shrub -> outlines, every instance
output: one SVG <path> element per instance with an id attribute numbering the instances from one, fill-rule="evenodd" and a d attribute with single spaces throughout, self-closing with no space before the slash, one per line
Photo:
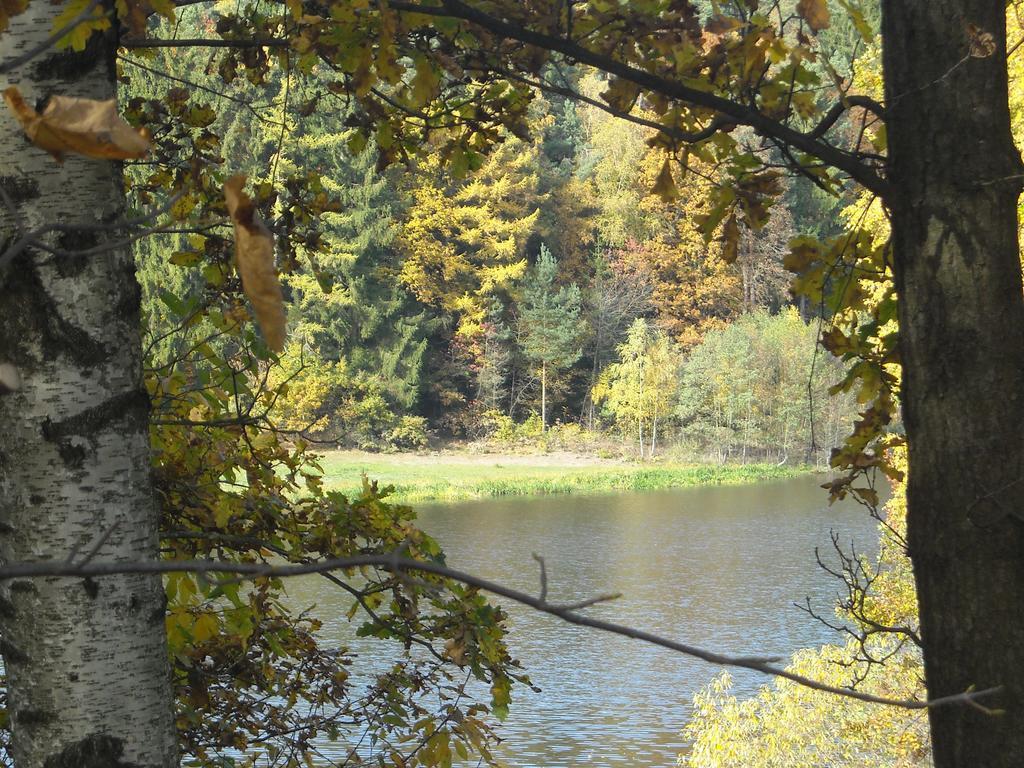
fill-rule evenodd
<path id="1" fill-rule="evenodd" d="M 399 418 L 396 423 L 387 434 L 387 439 L 389 446 L 397 450 L 419 450 L 428 446 L 427 421 L 424 417 L 406 415 Z"/>

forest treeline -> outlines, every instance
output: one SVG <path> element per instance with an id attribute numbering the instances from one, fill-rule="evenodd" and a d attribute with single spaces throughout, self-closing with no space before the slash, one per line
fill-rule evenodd
<path id="1" fill-rule="evenodd" d="M 827 388 L 841 376 L 836 363 L 815 352 L 819 307 L 794 305 L 782 260 L 796 231 L 835 235 L 848 200 L 796 185 L 761 232 L 741 234 L 732 253 L 719 237 L 705 238 L 700 226 L 722 214 L 714 168 L 693 157 L 687 177 L 666 182 L 663 150 L 651 143 L 649 129 L 614 119 L 596 107 L 549 95 L 535 99 L 532 137 L 507 136 L 498 151 L 469 165 L 431 153 L 403 167 L 378 170 L 380 147 L 365 147 L 350 123 L 322 108 L 282 132 L 275 109 L 333 98 L 279 77 L 260 111 L 227 101 L 216 111 L 189 110 L 182 119 L 217 136 L 227 163 L 267 184 L 318 173 L 317 192 L 332 201 L 319 224 L 313 268 L 285 275 L 291 339 L 271 380 L 287 384 L 274 402 L 279 424 L 317 439 L 370 450 L 420 449 L 431 437 L 579 448 L 584 435 L 615 434 L 623 451 L 649 457 L 669 443 L 715 459 L 750 457 L 805 460 L 843 435 L 853 413 L 849 399 L 830 399 Z M 163 234 L 139 242 L 140 272 L 157 353 L 172 359 L 183 338 L 167 332 L 228 277 L 216 268 L 195 269 L 208 240 L 222 235 L 213 227 L 204 233 Z M 152 97 L 165 84 L 165 72 L 201 83 L 204 63 L 199 55 L 180 50 L 124 61 L 129 97 Z M 608 86 L 595 76 L 566 70 L 574 85 L 597 100 Z M 292 215 L 283 200 L 277 204 L 282 220 Z"/>

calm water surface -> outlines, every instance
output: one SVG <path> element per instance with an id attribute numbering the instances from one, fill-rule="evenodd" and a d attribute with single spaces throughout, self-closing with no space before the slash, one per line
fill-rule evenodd
<path id="1" fill-rule="evenodd" d="M 807 597 L 827 615 L 838 586 L 816 566 L 814 549 L 831 552 L 830 529 L 868 555 L 875 551 L 876 526 L 863 510 L 852 502 L 829 507 L 817 476 L 741 487 L 714 487 L 589 497 L 566 496 L 485 501 L 421 508 L 420 523 L 446 548 L 449 564 L 522 590 L 537 592 L 538 576 L 533 551 L 546 557 L 551 601 L 573 601 L 609 592 L 623 592 L 621 600 L 589 609 L 593 615 L 643 628 L 681 641 L 730 654 L 787 656 L 799 648 L 835 641 L 836 635 L 792 606 Z M 497 752 L 507 765 L 520 768 L 575 766 L 672 766 L 685 745 L 678 733 L 690 714 L 692 696 L 718 672 L 713 666 L 634 641 L 566 624 L 512 604 L 510 645 L 542 693 L 515 692 L 511 714 L 499 731 L 505 740 Z M 362 665 L 380 654 L 379 641 L 358 640 L 343 616 L 349 602 L 322 580 L 310 579 L 290 586 L 291 599 L 298 605 L 314 604 L 325 621 L 324 636 L 359 651 Z M 765 678 L 737 669 L 734 673 L 736 694 L 749 696 Z M 330 757 L 343 755 L 343 745 L 325 745 L 321 750 Z"/>

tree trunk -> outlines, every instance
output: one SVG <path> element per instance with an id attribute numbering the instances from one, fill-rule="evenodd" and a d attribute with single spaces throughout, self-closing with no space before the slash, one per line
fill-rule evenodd
<path id="1" fill-rule="evenodd" d="M 542 390 L 542 431 L 546 431 L 546 363 L 542 362 L 541 380 Z"/>
<path id="2" fill-rule="evenodd" d="M 928 691 L 932 697 L 1002 685 L 1004 693 L 984 703 L 1007 710 L 1000 717 L 965 706 L 943 707 L 930 712 L 936 768 L 1018 767 L 1024 757 L 1024 356 L 1024 304 L 1017 237 L 1017 206 L 1022 166 L 1011 137 L 1007 95 L 1005 3 L 977 0 L 887 0 L 883 5 L 884 64 L 892 191 L 890 195 L 896 282 L 899 297 L 904 419 L 909 442 L 908 539 L 917 584 Z M 995 52 L 985 51 L 985 40 L 977 36 L 976 56 L 969 55 L 971 28 L 992 36 Z"/>
<path id="3" fill-rule="evenodd" d="M 158 558 L 157 510 L 151 489 L 147 398 L 141 379 L 140 296 L 130 251 L 119 246 L 94 255 L 52 255 L 31 247 L 0 273 L 0 363 L 12 364 L 20 373 L 21 387 L 0 397 L 0 556 L 4 562 L 61 560 L 93 554 L 98 561 L 138 561 Z M 164 620 L 164 595 L 160 576 L 124 575 L 94 579 L 48 578 L 0 583 L 0 650 L 5 664 L 14 762 L 20 768 L 79 766 L 177 766 L 177 757 Z M 113 163 L 68 157 L 62 166 L 29 143 L 6 111 L 0 121 L 0 156 L 5 160 L 0 185 L 17 211 L 0 210 L 0 242 L 10 242 L 18 221 L 28 229 L 51 225 L 94 225 L 122 217 L 125 205 L 120 168 Z M 113 42 L 96 35 L 82 54 L 46 52 L 8 75 L 29 103 L 51 93 L 103 99 L 115 96 Z M 0 61 L 6 61 L 46 39 L 64 6 L 34 1 L 0 38 Z M 48 240 L 51 246 L 76 251 L 119 238 L 119 234 L 69 230 Z"/>
<path id="4" fill-rule="evenodd" d="M 653 458 L 655 454 L 656 448 L 657 422 L 658 418 L 657 405 L 655 402 L 652 420 L 651 440 L 650 444 L 649 457 Z"/>

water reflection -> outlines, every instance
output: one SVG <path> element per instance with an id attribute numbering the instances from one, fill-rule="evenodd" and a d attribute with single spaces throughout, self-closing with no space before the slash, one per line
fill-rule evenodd
<path id="1" fill-rule="evenodd" d="M 421 525 L 443 543 L 451 565 L 532 593 L 538 589 L 537 566 L 530 553 L 541 553 L 548 562 L 550 600 L 572 601 L 607 592 L 623 592 L 623 599 L 590 609 L 595 615 L 726 653 L 787 656 L 799 648 L 834 641 L 834 634 L 792 606 L 807 596 L 827 615 L 837 587 L 815 564 L 815 547 L 828 554 L 832 528 L 866 554 L 873 553 L 876 535 L 874 523 L 855 503 L 828 505 L 817 477 L 742 487 L 718 487 L 603 496 L 497 500 L 421 508 Z M 497 752 L 509 766 L 671 766 L 684 746 L 678 734 L 689 714 L 692 695 L 717 672 L 713 666 L 624 638 L 572 626 L 512 605 L 510 645 L 542 692 L 520 691 L 501 733 L 505 741 Z M 380 643 L 358 639 L 344 617 L 348 600 L 321 580 L 309 579 L 289 585 L 291 600 L 304 607 L 316 602 L 326 638 L 352 647 L 371 668 Z M 740 670 L 734 672 L 738 692 L 749 694 L 765 681 L 761 676 Z M 324 745 L 324 755 L 342 755 L 342 745 Z"/>

